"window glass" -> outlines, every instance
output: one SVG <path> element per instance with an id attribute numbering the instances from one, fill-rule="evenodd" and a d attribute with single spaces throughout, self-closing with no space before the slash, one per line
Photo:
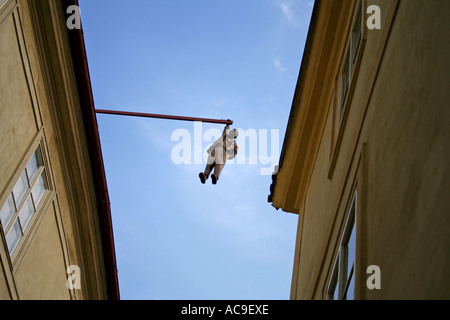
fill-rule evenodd
<path id="1" fill-rule="evenodd" d="M 4 205 L 0 212 L 0 217 L 3 228 L 7 228 L 8 225 L 10 221 L 16 210 L 14 204 L 14 202 L 11 194 L 8 199 Z"/>
<path id="2" fill-rule="evenodd" d="M 46 189 L 47 189 L 46 185 L 45 174 L 45 170 L 38 178 L 32 190 L 32 194 L 33 198 L 36 208 L 36 210 L 44 194 Z"/>
<path id="3" fill-rule="evenodd" d="M 355 254 L 356 250 L 355 239 L 355 232 L 353 229 L 350 240 L 348 248 L 348 274 L 350 274 L 351 269 L 353 266 L 355 262 Z"/>
<path id="4" fill-rule="evenodd" d="M 16 221 L 6 237 L 6 240 L 10 254 L 12 254 L 16 248 L 22 236 L 20 225 L 18 220 L 16 220 Z"/>
<path id="5" fill-rule="evenodd" d="M 355 291 L 354 284 L 354 274 L 351 274 L 350 282 L 349 283 L 347 292 L 346 297 L 347 300 L 354 300 L 354 289 Z"/>
<path id="6" fill-rule="evenodd" d="M 19 206 L 28 188 L 28 182 L 26 172 L 24 171 L 20 177 L 13 190 L 13 194 L 16 206 Z"/>
<path id="7" fill-rule="evenodd" d="M 352 224 L 352 228 L 348 244 L 347 243 L 348 249 L 348 273 L 349 275 L 352 267 L 353 267 L 355 260 L 356 244 L 355 240 L 356 236 L 356 232 L 354 226 L 354 224 Z"/>
<path id="8" fill-rule="evenodd" d="M 362 32 L 363 21 L 362 8 L 362 3 L 360 0 L 356 11 L 352 28 L 351 32 L 348 38 L 348 42 L 345 54 L 345 58 L 342 64 L 342 69 L 340 73 L 340 80 L 339 89 L 340 97 L 338 109 L 339 113 L 339 121 L 340 121 L 344 112 L 344 104 L 346 100 L 352 84 L 352 77 L 355 71 L 356 64 L 358 56 L 358 51 L 361 45 L 363 33 Z"/>
<path id="9" fill-rule="evenodd" d="M 355 63 L 356 59 L 356 55 L 358 51 L 361 42 L 362 34 L 361 30 L 362 18 L 362 12 L 361 3 L 360 3 L 356 13 L 355 21 L 352 32 L 352 62 Z"/>
<path id="10" fill-rule="evenodd" d="M 354 197 L 352 205 L 350 211 L 350 215 L 348 219 L 348 224 L 346 232 L 347 232 L 347 239 L 345 245 L 347 248 L 347 268 L 346 285 L 348 289 L 346 293 L 346 300 L 354 300 L 354 270 L 356 250 L 356 236 L 355 219 L 355 215 L 356 197 Z"/>
<path id="11" fill-rule="evenodd" d="M 345 100 L 346 100 L 347 95 L 349 87 L 350 77 L 350 60 L 349 62 L 350 57 L 348 53 L 347 54 L 345 58 L 340 79 L 340 87 L 341 85 L 340 94 L 340 108 L 339 117 L 341 118 L 343 114 Z"/>
<path id="12" fill-rule="evenodd" d="M 33 202 L 32 201 L 31 196 L 29 196 L 21 209 L 21 211 L 19 213 L 19 217 L 22 228 L 24 230 L 26 229 L 31 218 L 33 216 L 34 210 Z"/>
<path id="13" fill-rule="evenodd" d="M 33 155 L 27 166 L 27 171 L 29 179 L 29 181 L 32 181 L 37 173 L 41 164 L 39 147 L 36 152 Z"/>
<path id="14" fill-rule="evenodd" d="M 343 66 L 342 73 L 342 103 L 343 103 L 347 94 L 349 83 L 349 56 L 347 55 L 345 59 L 344 68 Z"/>

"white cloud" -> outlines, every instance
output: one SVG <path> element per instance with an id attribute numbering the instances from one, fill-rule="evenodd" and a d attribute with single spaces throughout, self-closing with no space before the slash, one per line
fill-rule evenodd
<path id="1" fill-rule="evenodd" d="M 285 72 L 287 70 L 283 65 L 281 62 L 280 58 L 278 57 L 276 57 L 273 61 L 274 65 L 277 70 L 281 72 Z"/>
<path id="2" fill-rule="evenodd" d="M 292 9 L 292 3 L 290 2 L 283 1 L 279 1 L 275 4 L 279 6 L 282 12 L 288 23 L 292 26 L 296 26 L 297 24 L 297 19 Z"/>

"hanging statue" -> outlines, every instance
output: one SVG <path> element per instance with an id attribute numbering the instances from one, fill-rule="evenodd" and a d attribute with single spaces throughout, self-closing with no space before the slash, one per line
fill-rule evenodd
<path id="1" fill-rule="evenodd" d="M 235 141 L 239 133 L 237 129 L 230 130 L 230 124 L 232 125 L 234 121 L 227 119 L 229 120 L 192 117 L 168 115 L 144 113 L 113 110 L 94 109 L 96 113 L 108 114 L 124 116 L 131 116 L 172 120 L 191 121 L 198 121 L 207 123 L 226 124 L 226 126 L 221 137 L 215 141 L 211 147 L 207 151 L 209 155 L 205 171 L 199 174 L 200 180 L 204 184 L 213 170 L 215 172 L 211 175 L 212 183 L 216 184 L 227 160 L 232 159 L 237 155 L 238 147 Z"/>
<path id="2" fill-rule="evenodd" d="M 207 151 L 209 154 L 205 171 L 200 173 L 199 176 L 201 183 L 204 185 L 210 174 L 212 182 L 215 185 L 219 179 L 220 175 L 227 160 L 232 159 L 235 157 L 238 151 L 238 147 L 235 140 L 239 136 L 239 131 L 236 129 L 230 129 L 230 125 L 226 125 L 226 126 L 221 137 L 212 144 Z M 214 170 L 213 174 L 210 173 Z"/>

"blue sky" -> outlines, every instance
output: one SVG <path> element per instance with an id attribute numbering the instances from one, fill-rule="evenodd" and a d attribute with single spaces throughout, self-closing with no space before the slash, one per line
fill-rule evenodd
<path id="1" fill-rule="evenodd" d="M 200 184 L 198 173 L 204 170 L 205 164 L 192 164 L 174 164 L 172 151 L 181 140 L 173 141 L 172 136 L 178 129 L 190 133 L 194 149 L 195 123 L 97 114 L 111 204 L 121 298 L 157 300 L 214 299 L 289 299 L 298 216 L 275 210 L 267 201 L 271 179 L 270 175 L 261 175 L 261 169 L 271 167 L 259 154 L 262 133 L 268 132 L 267 147 L 270 153 L 274 146 L 281 150 L 308 29 L 313 1 L 293 0 L 233 0 L 221 1 L 199 0 L 80 0 L 81 15 L 96 108 L 224 119 L 232 119 L 241 132 L 256 132 L 258 152 L 252 155 L 249 138 L 239 137 L 241 163 L 227 164 L 217 185 L 213 186 L 209 179 L 205 185 Z M 202 124 L 200 137 L 195 138 L 204 152 L 211 142 L 203 136 L 209 130 L 223 130 L 223 125 Z M 279 137 L 271 140 L 271 130 L 277 130 Z"/>

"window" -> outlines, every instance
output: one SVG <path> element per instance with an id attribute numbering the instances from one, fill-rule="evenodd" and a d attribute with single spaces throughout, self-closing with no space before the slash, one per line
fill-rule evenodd
<path id="1" fill-rule="evenodd" d="M 362 14 L 363 16 L 362 7 L 362 2 L 360 1 L 358 6 L 354 20 L 351 37 L 351 54 L 352 64 L 354 65 L 356 62 L 357 54 L 361 44 L 362 36 Z"/>
<path id="2" fill-rule="evenodd" d="M 41 149 L 39 146 L 31 158 L 15 185 L 6 202 L 1 209 L 0 214 L 0 220 L 5 236 L 10 256 L 14 253 L 16 249 L 27 229 L 44 196 L 45 192 L 48 188 L 45 169 L 43 163 Z"/>
<path id="3" fill-rule="evenodd" d="M 340 260 L 339 257 L 339 253 L 336 259 L 334 267 L 333 268 L 333 272 L 329 283 L 327 295 L 327 299 L 330 300 L 339 300 L 338 280 L 339 272 L 339 267 L 338 265 Z"/>
<path id="4" fill-rule="evenodd" d="M 342 295 L 343 299 L 348 300 L 354 300 L 354 273 L 355 265 L 356 243 L 355 216 L 355 207 L 353 203 L 351 210 L 349 218 L 347 222 L 346 230 L 344 235 L 343 242 L 341 246 L 341 252 L 343 252 L 344 259 L 342 259 L 343 274 L 342 283 L 343 283 L 342 290 L 343 291 Z"/>
<path id="5" fill-rule="evenodd" d="M 343 60 L 337 62 L 337 69 L 334 75 L 334 88 L 330 107 L 333 111 L 333 115 L 332 136 L 330 141 L 331 149 L 328 178 L 332 179 L 341 147 L 345 130 L 346 122 L 350 112 L 350 106 L 353 105 L 357 108 L 362 105 L 366 109 L 367 103 L 361 100 L 366 98 L 358 94 L 360 101 L 352 101 L 354 91 L 357 90 L 356 85 L 360 72 L 360 68 L 369 66 L 365 64 L 363 59 L 367 40 L 367 30 L 365 22 L 365 12 L 364 10 L 367 0 L 356 0 L 348 3 L 355 9 L 349 10 L 348 20 L 345 25 L 345 32 L 339 42 L 342 43 L 341 54 L 337 55 Z M 354 111 L 358 112 L 356 108 Z"/>
<path id="6" fill-rule="evenodd" d="M 345 104 L 350 84 L 350 78 L 351 74 L 350 65 L 350 56 L 349 52 L 347 52 L 341 72 L 340 79 L 340 96 L 339 115 L 339 119 L 341 119 L 343 114 Z"/>
<path id="7" fill-rule="evenodd" d="M 327 294 L 327 300 L 354 300 L 355 282 L 355 268 L 356 246 L 356 230 L 355 226 L 356 214 L 356 190 L 353 198 L 340 244 L 339 251 L 335 260 L 331 277 L 328 285 Z"/>
<path id="8" fill-rule="evenodd" d="M 339 123 L 343 115 L 352 79 L 353 74 L 355 73 L 356 65 L 359 49 L 361 45 L 363 33 L 362 26 L 363 26 L 362 21 L 363 16 L 362 5 L 362 1 L 359 1 L 356 13 L 354 19 L 352 27 L 352 31 L 349 38 L 344 60 L 343 61 L 339 79 L 340 94 L 339 103 Z"/>

